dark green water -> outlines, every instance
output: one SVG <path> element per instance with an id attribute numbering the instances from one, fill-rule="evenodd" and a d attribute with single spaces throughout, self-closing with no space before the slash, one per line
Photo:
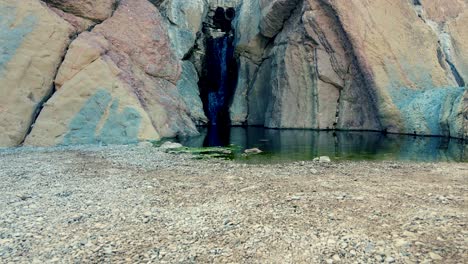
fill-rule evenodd
<path id="1" fill-rule="evenodd" d="M 462 140 L 437 137 L 424 137 L 400 135 L 386 135 L 376 132 L 344 132 L 301 130 L 284 130 L 268 129 L 257 127 L 234 127 L 227 129 L 214 131 L 206 128 L 201 129 L 201 136 L 179 139 L 184 146 L 192 147 L 227 146 L 232 144 L 240 147 L 239 154 L 245 149 L 256 147 L 265 152 L 260 155 L 252 156 L 245 158 L 240 155 L 236 155 L 239 159 L 247 162 L 260 163 L 310 160 L 319 156 L 328 156 L 335 160 L 389 160 L 435 162 L 468 162 L 468 146 Z"/>

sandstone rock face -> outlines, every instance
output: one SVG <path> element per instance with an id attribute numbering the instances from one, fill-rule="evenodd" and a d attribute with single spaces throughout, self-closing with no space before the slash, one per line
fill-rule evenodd
<path id="1" fill-rule="evenodd" d="M 452 44 L 453 45 L 452 58 L 454 64 L 463 81 L 462 83 L 466 85 L 468 84 L 468 43 L 467 39 L 468 33 L 468 27 L 465 26 L 468 24 L 468 5 L 462 15 L 461 13 L 460 16 L 450 22 L 447 26 L 451 37 L 453 41 Z"/>
<path id="2" fill-rule="evenodd" d="M 0 146 L 16 146 L 25 141 L 26 145 L 122 144 L 173 136 L 197 134 L 196 126 L 208 123 L 200 95 L 199 78 L 203 73 L 206 43 L 204 26 L 213 29 L 215 9 L 219 6 L 236 8 L 236 17 L 232 24 L 235 30 L 235 53 L 238 59 L 237 85 L 229 112 L 232 125 L 257 125 L 275 128 L 285 128 L 373 130 L 412 134 L 439 135 L 468 138 L 468 26 L 468 2 L 464 0 L 242 0 L 209 1 L 203 0 L 105 0 L 101 1 L 79 0 L 0 0 Z M 215 29 L 210 34 L 225 34 Z"/>
<path id="3" fill-rule="evenodd" d="M 198 85 L 198 74 L 193 64 L 187 60 L 182 63 L 182 74 L 177 86 L 180 94 L 183 99 L 189 110 L 189 114 L 193 121 L 198 125 L 203 125 L 207 124 L 208 120 L 204 112 L 203 103 L 200 97 L 200 91 Z"/>
<path id="4" fill-rule="evenodd" d="M 171 49 L 166 27 L 157 9 L 146 0 L 123 0 L 119 5 L 113 16 L 95 27 L 92 32 L 84 32 L 71 44 L 64 61 L 57 74 L 56 83 L 58 90 L 44 107 L 33 130 L 25 142 L 29 145 L 82 144 L 95 143 L 114 144 L 131 143 L 143 140 L 158 139 L 162 136 L 171 137 L 180 134 L 189 135 L 197 133 L 194 123 L 190 117 L 190 112 L 180 95 L 176 85 L 180 77 L 181 67 Z M 58 125 L 51 126 L 52 122 Z"/>
<path id="5" fill-rule="evenodd" d="M 419 5 L 406 0 L 388 1 L 383 0 L 369 1 L 346 1 L 326 0 L 327 4 L 336 14 L 349 39 L 367 83 L 375 92 L 377 96 L 377 107 L 380 120 L 384 129 L 393 132 L 413 133 L 431 135 L 446 135 L 443 128 L 443 117 L 450 108 L 445 106 L 446 99 L 452 101 L 463 93 L 463 89 L 446 87 L 455 87 L 459 84 L 451 69 L 452 65 L 446 65 L 450 60 L 448 53 L 443 51 L 446 47 L 432 26 L 418 16 Z M 432 109 L 437 111 L 428 116 L 427 111 Z M 441 15 L 438 20 L 451 15 Z"/>
<path id="6" fill-rule="evenodd" d="M 71 26 L 39 1 L 35 0 L 18 1 L 14 0 L 0 0 L 0 7 L 0 131 L 0 146 L 16 146 L 22 142 L 41 103 L 53 90 L 52 85 L 56 70 L 60 63 L 64 52 L 69 42 L 69 38 L 73 30 Z"/>
<path id="7" fill-rule="evenodd" d="M 230 118 L 237 117 L 237 122 L 243 122 L 238 117 L 246 117 L 245 123 L 252 125 L 262 125 L 275 128 L 305 128 L 328 129 L 335 128 L 377 130 L 381 128 L 377 118 L 371 93 L 363 84 L 363 80 L 354 58 L 350 55 L 344 33 L 340 29 L 332 13 L 317 1 L 309 1 L 292 6 L 280 1 L 276 3 L 264 1 L 256 2 L 263 8 L 262 17 L 255 28 L 261 29 L 270 23 L 264 20 L 282 18 L 282 25 L 276 27 L 279 33 L 271 29 L 273 33 L 264 35 L 276 36 L 269 46 L 257 45 L 255 49 L 241 46 L 241 62 L 237 90 L 246 90 L 247 99 L 243 101 L 235 96 Z M 258 35 L 254 33 L 238 37 L 240 43 L 254 43 Z M 260 60 L 252 60 L 249 50 L 260 50 Z M 254 65 L 247 71 L 243 65 L 251 62 L 260 64 L 256 69 Z M 248 26 L 246 23 L 238 25 L 238 30 Z M 248 107 L 237 107 L 246 103 Z M 243 109 L 247 109 L 243 114 L 239 113 Z M 249 4 L 255 6 L 254 1 Z"/>
<path id="8" fill-rule="evenodd" d="M 260 19 L 238 19 L 237 29 L 250 34 L 238 34 L 238 52 L 241 57 L 237 96 L 247 95 L 245 99 L 235 97 L 231 110 L 231 118 L 237 123 L 257 125 L 278 128 L 297 128 L 378 130 L 429 135 L 461 135 L 464 128 L 451 117 L 460 116 L 461 110 L 456 113 L 451 106 L 460 104 L 459 109 L 464 109 L 463 100 L 466 70 L 467 42 L 468 33 L 465 26 L 466 2 L 461 0 L 416 2 L 403 0 L 392 1 L 380 0 L 371 1 L 309 0 L 293 5 L 291 1 L 273 1 L 251 0 L 242 4 L 241 12 L 252 12 L 257 5 L 261 11 Z M 269 39 L 266 45 L 257 45 L 258 33 Z M 242 10 L 245 5 L 249 10 Z M 246 66 L 253 63 L 253 67 Z"/>
<path id="9" fill-rule="evenodd" d="M 421 6 L 420 15 L 424 20 L 434 31 L 438 36 L 441 47 L 441 52 L 447 64 L 449 64 L 444 66 L 453 73 L 458 85 L 465 86 L 468 79 L 468 55 L 466 51 L 468 47 L 466 40 L 466 36 L 468 36 L 468 28 L 465 26 L 468 21 L 468 2 L 461 0 L 452 0 L 442 1 L 438 0 L 436 1 L 421 1 Z"/>
<path id="10" fill-rule="evenodd" d="M 154 128 L 149 117 L 141 105 L 137 97 L 126 83 L 119 79 L 120 69 L 110 60 L 106 58 L 100 58 L 87 65 L 71 78 L 65 84 L 45 105 L 33 130 L 26 140 L 25 145 L 43 146 L 60 145 L 93 144 L 122 144 L 135 143 L 141 140 L 158 139 L 159 135 Z"/>
<path id="11" fill-rule="evenodd" d="M 161 9 L 165 9 L 166 16 L 169 21 L 169 35 L 173 46 L 179 59 L 182 59 L 191 49 L 194 45 L 197 37 L 197 33 L 201 31 L 202 23 L 207 11 L 207 6 L 205 0 L 193 0 L 189 1 L 181 0 L 166 1 Z"/>
<path id="12" fill-rule="evenodd" d="M 233 24 L 235 25 L 236 43 L 236 52 L 242 57 L 247 58 L 257 64 L 261 62 L 264 52 L 264 50 L 268 43 L 269 39 L 260 33 L 260 24 L 262 16 L 261 6 L 258 0 L 252 0 L 250 1 L 244 1 L 240 7 L 238 14 Z"/>
<path id="13" fill-rule="evenodd" d="M 77 16 L 73 14 L 65 12 L 62 10 L 51 6 L 50 9 L 57 14 L 71 25 L 74 27 L 75 34 L 81 33 L 82 32 L 90 28 L 96 24 L 96 23 L 91 20 Z"/>
<path id="14" fill-rule="evenodd" d="M 114 7 L 117 1 L 115 0 L 101 0 L 97 1 L 93 0 L 44 0 L 44 1 L 57 8 L 80 17 L 99 22 L 104 20 L 110 17 L 114 9 Z"/>
<path id="15" fill-rule="evenodd" d="M 261 34 L 266 37 L 271 38 L 278 34 L 283 27 L 284 24 L 291 16 L 295 8 L 300 8 L 300 0 L 260 0 L 261 14 L 261 18 L 259 26 Z"/>

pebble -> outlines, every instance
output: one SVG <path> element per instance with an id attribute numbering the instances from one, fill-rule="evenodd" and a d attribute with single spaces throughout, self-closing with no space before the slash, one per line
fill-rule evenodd
<path id="1" fill-rule="evenodd" d="M 164 263 L 223 262 L 238 263 L 255 262 L 266 263 L 275 262 L 271 258 L 291 251 L 291 244 L 299 254 L 284 255 L 283 263 L 298 263 L 307 259 L 311 263 L 443 263 L 444 257 L 449 255 L 456 263 L 463 263 L 465 227 L 461 203 L 465 187 L 445 190 L 446 186 L 434 185 L 432 180 L 417 182 L 433 164 L 420 165 L 401 163 L 395 174 L 398 181 L 389 175 L 393 169 L 387 163 L 361 162 L 340 162 L 329 164 L 298 162 L 290 164 L 240 164 L 229 161 L 194 161 L 185 154 L 171 155 L 149 146 L 143 147 L 78 148 L 74 151 L 45 151 L 37 155 L 26 152 L 20 154 L 0 154 L 0 204 L 7 204 L 0 212 L 0 263 L 41 263 L 47 260 L 79 259 L 85 262 L 103 262 Z M 443 189 L 446 200 L 451 202 L 450 208 L 441 207 L 435 195 L 429 198 L 424 194 L 430 192 L 439 193 Z M 452 165 L 442 165 L 442 172 L 448 179 L 461 182 L 456 173 L 449 173 Z M 419 176 L 408 181 L 402 176 L 423 170 Z M 13 175 L 21 175 L 28 181 L 16 179 Z M 33 196 L 23 201 L 20 195 Z M 370 222 L 367 218 L 368 214 L 376 217 Z M 418 189 L 408 183 L 418 182 Z M 351 181 L 358 176 L 359 183 Z M 367 199 L 378 196 L 383 199 Z M 362 196 L 366 202 L 358 202 Z"/>
<path id="2" fill-rule="evenodd" d="M 429 252 L 429 255 L 431 259 L 436 260 L 442 260 L 442 257 L 439 255 L 433 252 Z"/>
<path id="3" fill-rule="evenodd" d="M 338 262 L 342 261 L 341 260 L 341 258 L 336 254 L 332 257 L 333 261 Z"/>

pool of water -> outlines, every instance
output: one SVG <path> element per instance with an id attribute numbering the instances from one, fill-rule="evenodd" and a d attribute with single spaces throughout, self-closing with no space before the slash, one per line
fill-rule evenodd
<path id="1" fill-rule="evenodd" d="M 328 156 L 335 160 L 389 160 L 435 162 L 468 162 L 468 146 L 462 140 L 438 137 L 425 137 L 401 135 L 392 135 L 375 132 L 355 132 L 300 130 L 287 130 L 267 129 L 259 127 L 230 127 L 232 128 L 216 129 L 201 128 L 200 136 L 178 139 L 184 146 L 195 147 L 227 146 L 234 145 L 239 147 L 239 154 L 245 149 L 254 148 L 260 148 L 264 154 L 246 157 L 236 155 L 240 160 L 253 163 L 295 161 L 311 160 L 319 156 Z"/>

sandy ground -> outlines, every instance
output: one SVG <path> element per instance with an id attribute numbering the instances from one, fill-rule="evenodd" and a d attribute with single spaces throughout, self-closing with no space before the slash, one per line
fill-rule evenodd
<path id="1" fill-rule="evenodd" d="M 223 160 L 193 160 L 190 156 L 167 154 L 150 147 L 123 147 L 58 149 L 0 150 L 0 262 L 42 263 L 46 262 L 69 263 L 74 262 L 103 263 L 337 263 L 468 263 L 467 197 L 468 193 L 468 164 L 379 162 L 348 162 L 332 163 L 302 162 L 273 165 L 249 165 Z"/>

